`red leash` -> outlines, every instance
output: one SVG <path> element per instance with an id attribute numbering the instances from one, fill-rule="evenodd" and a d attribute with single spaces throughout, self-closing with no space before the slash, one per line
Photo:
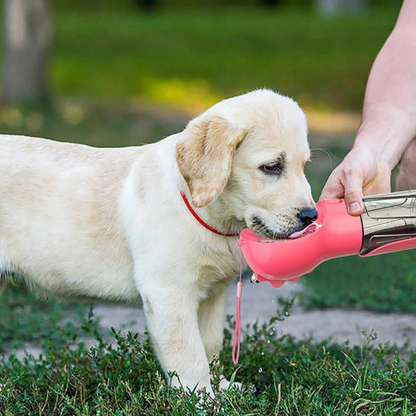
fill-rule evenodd
<path id="1" fill-rule="evenodd" d="M 236 316 L 236 320 L 234 332 L 234 337 L 232 354 L 232 358 L 235 365 L 237 365 L 239 361 L 240 349 L 241 325 L 241 308 L 242 286 L 242 256 L 240 242 L 239 244 L 239 263 L 240 267 L 239 274 L 239 281 L 237 285 L 237 297 Z"/>

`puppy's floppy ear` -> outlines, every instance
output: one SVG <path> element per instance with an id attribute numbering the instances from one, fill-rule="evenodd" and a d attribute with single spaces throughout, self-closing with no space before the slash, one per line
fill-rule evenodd
<path id="1" fill-rule="evenodd" d="M 186 139 L 182 142 L 178 143 L 176 149 L 176 158 L 179 169 L 189 188 L 193 205 L 198 208 L 207 205 L 223 191 L 228 181 L 231 171 L 232 159 L 237 146 L 243 139 L 246 134 L 244 129 L 233 127 L 229 121 L 222 117 L 218 116 L 211 116 L 213 117 L 202 119 L 196 119 L 189 124 L 184 132 Z"/>

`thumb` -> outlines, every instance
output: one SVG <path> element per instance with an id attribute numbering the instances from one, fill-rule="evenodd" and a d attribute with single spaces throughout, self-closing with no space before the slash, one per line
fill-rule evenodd
<path id="1" fill-rule="evenodd" d="M 364 210 L 364 205 L 362 200 L 363 196 L 363 190 L 362 192 L 363 182 L 363 178 L 358 175 L 353 175 L 355 176 L 350 176 L 345 179 L 344 188 L 344 193 L 345 203 L 349 214 L 352 215 L 357 216 L 362 214 Z"/>

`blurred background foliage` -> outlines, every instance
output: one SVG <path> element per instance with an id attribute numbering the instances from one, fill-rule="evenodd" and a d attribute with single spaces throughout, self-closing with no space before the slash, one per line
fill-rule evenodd
<path id="1" fill-rule="evenodd" d="M 304 106 L 321 111 L 360 111 L 367 76 L 374 58 L 393 26 L 401 1 L 371 1 L 362 13 L 341 14 L 329 17 L 316 12 L 312 1 L 288 0 L 273 1 L 245 0 L 238 2 L 227 0 L 198 1 L 192 0 L 160 0 L 153 11 L 146 10 L 147 0 L 101 0 L 80 1 L 54 0 L 52 9 L 54 33 L 52 57 L 50 67 L 50 89 L 54 97 L 75 97 L 111 102 L 121 102 L 142 100 L 183 110 L 195 114 L 219 99 L 261 87 L 268 87 L 294 97 Z M 266 6 L 270 3 L 276 3 L 275 7 Z"/>

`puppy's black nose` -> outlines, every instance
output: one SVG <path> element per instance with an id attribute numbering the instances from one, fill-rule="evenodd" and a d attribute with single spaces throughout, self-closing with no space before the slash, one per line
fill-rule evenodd
<path id="1" fill-rule="evenodd" d="M 316 208 L 312 207 L 314 208 L 305 208 L 300 211 L 297 215 L 298 219 L 299 219 L 304 227 L 308 226 L 316 220 L 318 216 Z"/>

